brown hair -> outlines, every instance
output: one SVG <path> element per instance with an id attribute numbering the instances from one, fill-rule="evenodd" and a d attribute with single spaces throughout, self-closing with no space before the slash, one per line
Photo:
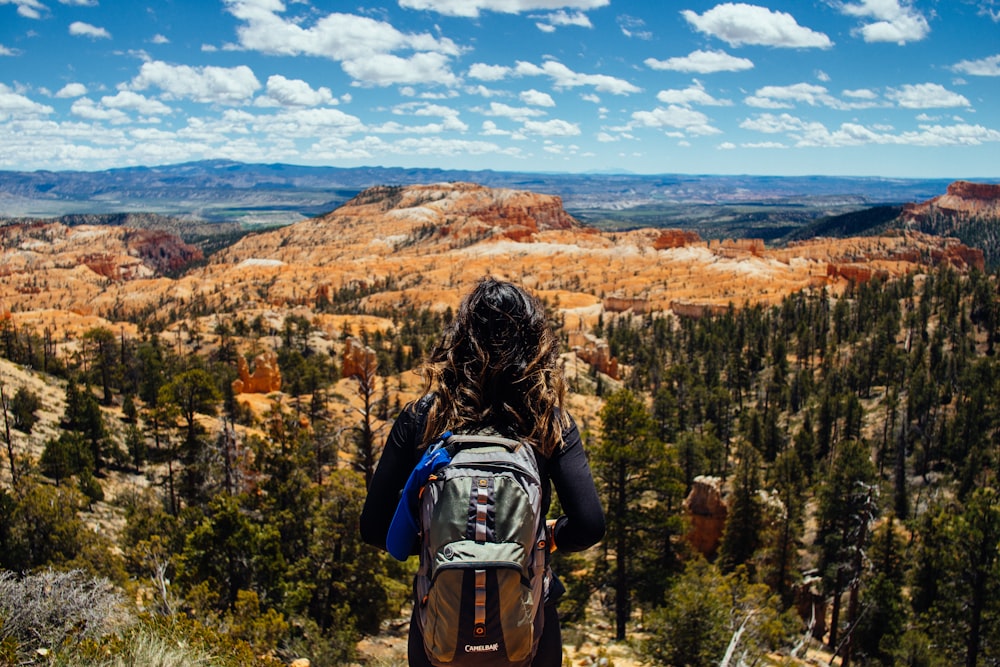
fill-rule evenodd
<path id="1" fill-rule="evenodd" d="M 521 437 L 546 457 L 562 445 L 562 431 L 566 422 L 562 409 L 565 387 L 558 357 L 558 342 L 546 319 L 544 307 L 537 298 L 512 283 L 485 278 L 462 301 L 455 319 L 446 329 L 422 369 L 428 391 L 434 395 L 425 426 L 424 441 L 429 442 L 444 431 L 492 427 L 498 431 Z"/>

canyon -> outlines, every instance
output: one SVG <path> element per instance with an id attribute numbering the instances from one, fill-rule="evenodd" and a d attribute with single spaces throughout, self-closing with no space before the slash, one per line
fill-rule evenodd
<path id="1" fill-rule="evenodd" d="M 570 330 L 586 330 L 608 313 L 672 312 L 689 316 L 749 304 L 775 304 L 792 291 L 824 289 L 836 294 L 854 280 L 901 275 L 944 263 L 961 270 L 984 267 L 983 253 L 956 240 L 903 229 L 865 237 L 811 239 L 773 248 L 755 239 L 703 240 L 696 232 L 645 228 L 611 233 L 584 226 L 564 211 L 560 197 L 466 183 L 442 183 L 399 187 L 380 186 L 366 190 L 333 212 L 280 228 L 250 234 L 205 260 L 196 248 L 167 233 L 118 227 L 35 223 L 0 228 L 0 309 L 23 322 L 52 320 L 56 312 L 67 325 L 80 318 L 102 318 L 112 324 L 137 318 L 181 320 L 197 305 L 207 325 L 226 314 L 274 316 L 277 310 L 316 312 L 332 301 L 353 298 L 353 312 L 385 315 L 409 307 L 442 311 L 456 306 L 461 295 L 485 274 L 515 281 L 538 292 Z"/>

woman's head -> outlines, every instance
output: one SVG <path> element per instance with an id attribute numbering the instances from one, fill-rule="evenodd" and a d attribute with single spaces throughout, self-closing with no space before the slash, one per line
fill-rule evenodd
<path id="1" fill-rule="evenodd" d="M 544 308 L 537 298 L 512 283 L 487 278 L 481 281 L 462 301 L 455 319 L 446 330 L 430 357 L 425 368 L 429 388 L 438 398 L 428 420 L 428 437 L 435 436 L 447 428 L 490 426 L 502 431 L 511 431 L 526 439 L 547 454 L 560 443 L 561 425 L 559 414 L 564 390 L 558 363 L 558 343 L 547 321 Z"/>

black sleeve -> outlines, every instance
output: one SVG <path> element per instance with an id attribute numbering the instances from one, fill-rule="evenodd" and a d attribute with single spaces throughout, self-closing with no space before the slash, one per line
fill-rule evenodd
<path id="1" fill-rule="evenodd" d="M 416 449 L 423 430 L 421 421 L 410 405 L 400 415 L 394 423 L 388 436 L 369 488 L 359 523 L 361 537 L 366 542 L 382 549 L 386 549 L 386 538 L 398 501 L 400 493 L 416 462 Z"/>
<path id="2" fill-rule="evenodd" d="M 600 541 L 605 531 L 605 515 L 593 479 L 577 425 L 571 419 L 571 426 L 563 434 L 564 444 L 548 461 L 548 471 L 564 514 L 556 523 L 554 537 L 557 549 L 568 552 L 584 550 Z"/>

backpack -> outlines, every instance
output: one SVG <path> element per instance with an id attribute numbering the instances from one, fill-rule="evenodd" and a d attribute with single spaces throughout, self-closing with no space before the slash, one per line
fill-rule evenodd
<path id="1" fill-rule="evenodd" d="M 491 433 L 461 435 L 446 434 L 432 448 L 446 450 L 445 461 L 430 474 L 419 498 L 417 519 L 420 531 L 420 562 L 414 585 L 417 622 L 427 656 L 434 665 L 452 667 L 529 666 L 538 648 L 544 616 L 541 610 L 547 582 L 548 551 L 545 518 L 542 514 L 542 488 L 536 455 L 530 445 Z"/>

